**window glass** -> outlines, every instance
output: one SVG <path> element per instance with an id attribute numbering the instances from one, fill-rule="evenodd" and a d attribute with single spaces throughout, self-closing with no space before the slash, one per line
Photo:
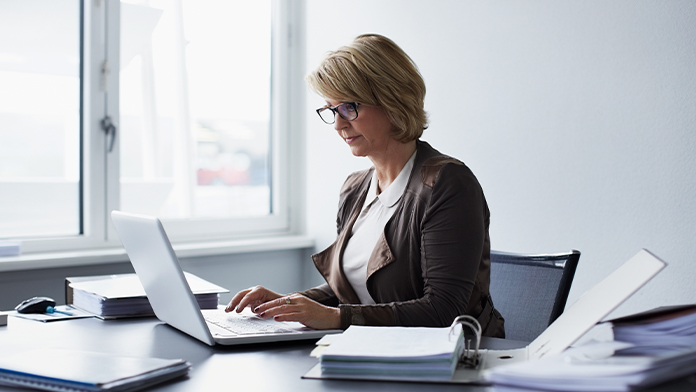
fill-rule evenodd
<path id="1" fill-rule="evenodd" d="M 126 1 L 121 2 L 120 114 L 119 118 L 121 210 L 155 215 L 167 219 L 217 218 L 261 216 L 271 213 L 270 125 L 271 85 L 271 1 Z"/>
<path id="2" fill-rule="evenodd" d="M 2 0 L 0 4 L 0 238 L 76 235 L 81 233 L 80 148 L 80 0 Z"/>

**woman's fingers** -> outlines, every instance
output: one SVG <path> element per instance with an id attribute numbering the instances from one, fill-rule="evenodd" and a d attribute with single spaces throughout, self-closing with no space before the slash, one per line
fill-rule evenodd
<path id="1" fill-rule="evenodd" d="M 293 296 L 287 295 L 260 304 L 252 310 L 259 315 L 265 314 L 262 317 L 269 317 L 273 315 L 266 316 L 265 313 L 269 310 L 274 309 L 275 312 L 282 310 L 288 309 L 289 305 L 298 304 L 301 298 L 306 298 L 302 296 L 298 296 L 294 297 L 294 303 L 293 300 Z"/>
<path id="2" fill-rule="evenodd" d="M 267 300 L 280 297 L 280 295 L 260 286 L 258 286 L 238 292 L 229 303 L 225 310 L 227 313 L 235 309 L 238 313 L 248 306 L 253 308 L 267 301 Z"/>
<path id="3" fill-rule="evenodd" d="M 340 312 L 338 308 L 327 307 L 301 295 L 292 295 L 278 298 L 260 305 L 253 310 L 262 318 L 272 318 L 277 321 L 292 321 L 299 322 L 311 328 L 321 329 L 340 328 Z"/>
<path id="4" fill-rule="evenodd" d="M 282 296 L 263 287 L 258 286 L 238 292 L 225 309 L 226 313 L 235 310 L 240 313 L 247 306 L 252 307 L 253 312 L 264 318 L 272 318 L 277 321 L 292 321 L 299 322 L 311 328 L 321 329 L 340 328 L 340 312 L 338 308 L 327 307 L 299 294 L 288 295 Z"/>
<path id="5" fill-rule="evenodd" d="M 225 309 L 226 313 L 230 311 L 239 305 L 242 300 L 252 289 L 246 289 L 248 290 L 243 290 L 235 294 L 235 295 L 229 303 Z"/>

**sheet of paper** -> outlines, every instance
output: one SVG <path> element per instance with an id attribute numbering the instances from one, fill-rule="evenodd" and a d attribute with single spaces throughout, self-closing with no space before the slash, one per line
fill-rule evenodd
<path id="1" fill-rule="evenodd" d="M 93 293 L 106 298 L 122 298 L 143 297 L 147 296 L 137 275 L 133 274 L 125 274 L 123 275 L 115 275 L 108 279 L 103 279 L 78 282 L 74 282 L 70 284 L 73 289 L 81 290 L 89 293 Z M 225 293 L 230 291 L 189 273 L 185 273 L 186 279 L 194 294 L 215 293 Z"/>
<path id="2" fill-rule="evenodd" d="M 81 318 L 94 317 L 94 315 L 69 305 L 59 305 L 55 307 L 55 309 L 70 314 L 58 313 L 50 313 L 24 314 L 13 311 L 8 313 L 14 317 L 28 319 L 43 322 L 49 322 Z"/>

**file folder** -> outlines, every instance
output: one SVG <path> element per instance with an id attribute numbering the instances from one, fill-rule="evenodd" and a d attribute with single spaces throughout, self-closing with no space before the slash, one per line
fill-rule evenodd
<path id="1" fill-rule="evenodd" d="M 58 349 L 40 349 L 4 356 L 0 360 L 0 385 L 14 386 L 52 391 L 73 391 L 96 392 L 104 391 L 119 392 L 130 392 L 151 386 L 158 383 L 187 375 L 191 365 L 184 360 L 119 356 L 101 353 Z"/>

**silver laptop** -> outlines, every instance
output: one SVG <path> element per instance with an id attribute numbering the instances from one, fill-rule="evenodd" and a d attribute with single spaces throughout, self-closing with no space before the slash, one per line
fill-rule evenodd
<path id="1" fill-rule="evenodd" d="M 156 316 L 162 321 L 183 332 L 209 345 L 219 344 L 230 345 L 308 339 L 318 339 L 327 334 L 341 332 L 340 330 L 314 330 L 295 322 L 277 322 L 271 319 L 260 319 L 248 309 L 241 313 L 226 313 L 221 309 L 207 309 L 201 310 L 187 282 L 171 244 L 159 219 L 153 217 L 113 211 L 111 216 L 122 243 L 141 282 Z"/>
<path id="2" fill-rule="evenodd" d="M 452 379 L 444 382 L 468 384 L 486 382 L 486 373 L 497 366 L 519 362 L 539 359 L 547 355 L 562 353 L 599 322 L 637 291 L 666 266 L 666 263 L 648 251 L 643 249 L 617 269 L 585 293 L 562 313 L 547 329 L 526 347 L 509 350 L 479 350 L 479 364 L 476 369 L 460 367 L 456 370 Z M 332 379 L 360 379 L 414 381 L 425 381 L 421 378 L 395 377 L 380 377 L 342 375 L 338 376 L 322 374 L 319 363 L 307 373 L 303 378 Z M 443 382 L 433 378 L 432 382 Z"/>

